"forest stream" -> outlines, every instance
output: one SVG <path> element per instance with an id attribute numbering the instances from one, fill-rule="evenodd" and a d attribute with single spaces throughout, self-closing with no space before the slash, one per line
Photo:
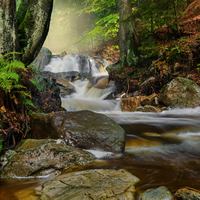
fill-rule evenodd
<path id="1" fill-rule="evenodd" d="M 103 89 L 96 86 L 90 87 L 87 96 L 85 92 L 89 81 L 85 79 L 84 81 L 77 80 L 71 84 L 76 88 L 76 92 L 62 98 L 62 106 L 71 111 L 87 109 L 106 115 L 124 128 L 127 134 L 125 150 L 124 154 L 115 155 L 109 152 L 103 152 L 88 150 L 98 158 L 94 163 L 81 167 L 72 167 L 64 173 L 86 169 L 125 169 L 137 177 L 141 180 L 139 184 L 136 188 L 138 195 L 145 190 L 149 188 L 155 188 L 161 186 L 165 186 L 173 193 L 180 188 L 186 186 L 197 189 L 200 188 L 200 148 L 199 144 L 200 140 L 200 107 L 183 109 L 171 109 L 160 113 L 128 112 L 121 112 L 119 106 L 120 100 L 105 100 L 105 97 L 114 90 L 113 83 Z M 36 189 L 40 189 L 41 185 L 50 179 L 39 179 L 37 180 L 14 180 L 0 181 L 0 195 L 2 200 L 29 199 L 29 195 Z M 99 81 L 107 77 L 104 70 L 103 77 L 98 76 Z"/>

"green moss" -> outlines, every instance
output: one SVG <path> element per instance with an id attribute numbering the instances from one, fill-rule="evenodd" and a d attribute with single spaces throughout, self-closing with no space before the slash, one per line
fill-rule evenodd
<path id="1" fill-rule="evenodd" d="M 29 4 L 29 0 L 16 0 L 17 12 L 17 24 L 20 25 L 23 21 L 25 17 L 27 9 Z"/>
<path id="2" fill-rule="evenodd" d="M 34 25 L 33 17 L 32 16 L 30 12 L 29 11 L 28 9 L 27 11 L 23 21 L 22 22 L 19 27 L 20 32 L 21 31 L 24 31 L 31 30 Z"/>

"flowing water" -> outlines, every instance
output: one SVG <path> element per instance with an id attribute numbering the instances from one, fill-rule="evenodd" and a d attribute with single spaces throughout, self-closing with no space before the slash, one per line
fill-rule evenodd
<path id="1" fill-rule="evenodd" d="M 183 109 L 173 109 L 159 113 L 125 112 L 120 112 L 120 100 L 104 100 L 114 89 L 114 84 L 108 81 L 104 73 L 103 77 L 96 77 L 94 81 L 88 80 L 77 80 L 71 84 L 75 87 L 76 92 L 62 99 L 63 105 L 68 110 L 79 110 L 88 109 L 108 116 L 124 128 L 127 134 L 126 146 L 124 154 L 114 155 L 109 152 L 101 152 L 90 150 L 97 157 L 97 161 L 84 167 L 74 167 L 67 172 L 78 170 L 101 168 L 125 169 L 142 180 L 137 188 L 137 194 L 149 188 L 163 186 L 167 186 L 169 190 L 173 193 L 178 189 L 185 186 L 191 187 L 200 190 L 200 107 Z M 4 181 L 0 182 L 0 193 L 1 199 L 29 199 L 31 192 L 48 179 L 41 180 L 28 180 L 24 181 L 20 180 Z"/>

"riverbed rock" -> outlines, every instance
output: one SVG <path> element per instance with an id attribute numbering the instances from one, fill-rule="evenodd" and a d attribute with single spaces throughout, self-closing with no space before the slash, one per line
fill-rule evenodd
<path id="1" fill-rule="evenodd" d="M 47 114 L 38 114 L 32 115 L 31 121 L 32 133 L 33 138 L 38 139 L 46 139 L 48 138 L 53 139 L 57 139 L 61 138 L 65 139 L 68 144 L 77 147 L 85 149 L 93 149 L 107 151 L 116 153 L 120 153 L 124 151 L 125 143 L 125 131 L 119 125 L 109 118 L 107 116 L 89 111 L 83 110 L 85 111 L 69 112 L 58 112 Z"/>
<path id="2" fill-rule="evenodd" d="M 2 179 L 9 179 L 22 177 L 26 177 L 55 176 L 61 174 L 62 171 L 72 166 L 77 165 L 84 165 L 90 163 L 94 161 L 94 156 L 88 152 L 69 146 L 65 144 L 57 144 L 55 140 L 50 140 L 47 142 L 44 140 L 40 141 L 40 140 L 33 141 L 30 140 L 21 144 L 25 147 L 23 151 L 22 148 L 18 147 L 19 152 L 11 157 L 6 164 L 1 172 L 0 177 Z M 35 144 L 31 146 L 31 142 Z"/>
<path id="3" fill-rule="evenodd" d="M 93 170 L 88 170 L 64 174 L 44 184 L 41 191 L 39 191 L 37 195 L 38 195 L 40 200 L 52 199 L 63 200 L 73 199 L 80 200 L 88 200 L 107 199 L 111 200 L 117 199 L 130 200 L 134 200 L 135 189 L 135 185 L 139 182 L 139 179 L 131 174 L 124 170 L 102 169 L 97 169 Z"/>
<path id="4" fill-rule="evenodd" d="M 172 195 L 168 189 L 164 186 L 160 186 L 162 187 L 149 189 L 144 192 L 140 195 L 139 200 L 172 200 Z"/>
<path id="5" fill-rule="evenodd" d="M 160 93 L 159 100 L 161 102 L 165 105 L 167 106 L 174 107 L 182 107 L 180 108 L 195 107 L 200 106 L 200 87 L 194 82 L 190 80 L 185 78 L 178 77 L 174 79 L 169 83 L 162 88 Z"/>
<path id="6" fill-rule="evenodd" d="M 40 50 L 40 51 L 36 58 L 31 65 L 32 66 L 38 71 L 40 71 L 44 69 L 44 67 L 50 63 L 52 56 L 52 52 L 48 49 L 44 47 Z"/>
<path id="7" fill-rule="evenodd" d="M 174 195 L 173 200 L 200 200 L 200 192 L 199 192 L 185 188 L 181 188 L 183 189 L 179 189 Z"/>

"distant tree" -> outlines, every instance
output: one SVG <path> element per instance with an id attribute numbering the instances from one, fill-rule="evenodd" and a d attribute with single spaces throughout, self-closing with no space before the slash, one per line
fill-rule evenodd
<path id="1" fill-rule="evenodd" d="M 134 22 L 135 21 L 131 18 L 132 14 L 132 5 L 131 0 L 118 0 L 119 14 L 120 25 L 119 26 L 119 39 L 120 55 L 121 63 L 124 67 L 124 65 L 129 66 L 135 61 L 136 56 L 139 56 L 138 48 L 139 46 L 139 42 L 135 27 Z"/>

